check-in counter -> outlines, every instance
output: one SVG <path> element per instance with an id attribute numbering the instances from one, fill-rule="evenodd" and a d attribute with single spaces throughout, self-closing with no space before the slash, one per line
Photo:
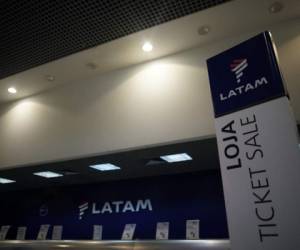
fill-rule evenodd
<path id="1" fill-rule="evenodd" d="M 69 240 L 57 241 L 10 241 L 9 240 L 0 242 L 0 249 L 3 250 L 55 250 L 61 250 L 65 248 L 72 250 L 86 250 L 90 249 L 109 250 L 115 250 L 119 249 L 124 250 L 230 250 L 230 244 L 229 240 L 177 240 L 157 241 L 153 240 L 137 241 L 73 241 Z"/>

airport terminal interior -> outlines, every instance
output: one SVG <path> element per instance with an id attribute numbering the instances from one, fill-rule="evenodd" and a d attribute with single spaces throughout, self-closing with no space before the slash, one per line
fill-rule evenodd
<path id="1" fill-rule="evenodd" d="M 260 34 L 271 34 L 273 47 L 268 47 L 280 79 L 284 86 L 283 94 L 255 103 L 254 107 L 282 98 L 286 99 L 292 123 L 286 130 L 295 132 L 295 140 L 291 139 L 300 154 L 300 0 L 104 0 L 72 0 L 62 1 L 40 0 L 0 1 L 0 224 L 0 249 L 106 249 L 146 250 L 191 249 L 247 250 L 272 249 L 267 242 L 280 237 L 275 233 L 261 233 L 275 224 L 263 224 L 256 235 L 262 244 L 259 248 L 245 240 L 245 248 L 238 247 L 231 210 L 232 204 L 230 192 L 236 186 L 230 186 L 223 166 L 238 155 L 242 149 L 234 144 L 223 146 L 223 141 L 238 140 L 234 137 L 219 139 L 219 121 L 233 114 L 225 113 L 218 115 L 212 86 L 212 74 L 209 68 L 213 63 L 208 60 Z M 280 119 L 270 122 L 282 109 L 273 108 L 268 114 L 271 118 L 267 125 L 256 115 L 259 133 L 252 138 L 256 147 L 264 139 L 275 145 L 271 155 L 279 155 L 286 149 L 289 158 L 288 133 L 269 128 L 273 124 L 283 124 Z M 218 66 L 230 73 L 236 87 L 260 64 L 247 58 L 236 58 L 232 65 L 224 61 Z M 272 87 L 265 77 L 253 82 L 249 81 L 234 90 L 219 95 L 222 104 L 238 98 L 245 100 L 264 84 Z M 276 203 L 274 178 L 266 179 L 270 190 L 262 197 L 253 192 L 262 204 L 270 192 Z M 261 154 L 266 160 L 268 151 L 256 148 L 249 160 Z M 232 213 L 243 217 L 244 202 L 235 199 L 241 210 Z M 256 187 L 252 177 L 258 171 L 250 173 L 252 189 L 263 187 L 262 180 Z M 300 242 L 287 246 L 287 250 L 299 250 Z M 256 206 L 256 216 L 267 222 L 265 213 L 261 214 Z M 261 129 L 264 124 L 270 132 L 265 139 Z M 236 110 L 239 115 L 250 108 L 252 104 Z M 233 133 L 233 125 L 227 125 L 222 131 Z M 274 217 L 279 209 L 271 207 Z M 223 159 L 222 146 L 228 159 Z M 283 223 L 281 217 L 276 223 Z M 299 215 L 294 219 L 300 222 Z"/>

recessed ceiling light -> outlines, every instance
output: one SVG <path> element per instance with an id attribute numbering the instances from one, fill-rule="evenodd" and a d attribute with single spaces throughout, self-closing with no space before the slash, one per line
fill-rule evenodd
<path id="1" fill-rule="evenodd" d="M 106 164 L 102 164 L 90 165 L 91 168 L 101 171 L 108 171 L 117 170 L 121 169 L 121 168 L 115 165 L 108 163 L 104 163 Z"/>
<path id="2" fill-rule="evenodd" d="M 16 94 L 17 92 L 16 88 L 12 87 L 10 87 L 9 89 L 8 87 L 8 92 L 12 94 Z"/>
<path id="3" fill-rule="evenodd" d="M 277 13 L 281 11 L 284 7 L 282 3 L 280 2 L 275 2 L 271 4 L 269 8 L 269 12 L 272 13 Z"/>
<path id="4" fill-rule="evenodd" d="M 187 161 L 192 160 L 192 157 L 185 153 L 179 153 L 181 154 L 176 154 L 161 156 L 160 158 L 170 163 L 177 162 Z"/>
<path id="5" fill-rule="evenodd" d="M 46 80 L 51 82 L 55 80 L 55 77 L 52 75 L 47 75 L 45 76 Z"/>
<path id="6" fill-rule="evenodd" d="M 210 27 L 206 25 L 202 26 L 198 29 L 198 34 L 201 35 L 205 35 L 209 33 L 210 31 Z"/>
<path id="7" fill-rule="evenodd" d="M 98 65 L 94 62 L 88 62 L 86 65 L 87 68 L 94 70 L 98 68 Z"/>
<path id="8" fill-rule="evenodd" d="M 17 182 L 14 180 L 12 180 L 4 178 L 0 178 L 0 184 L 7 184 Z"/>
<path id="9" fill-rule="evenodd" d="M 145 42 L 143 45 L 142 50 L 143 48 L 143 51 L 147 52 L 151 52 L 153 49 L 153 45 L 149 42 Z"/>
<path id="10" fill-rule="evenodd" d="M 51 178 L 62 177 L 63 175 L 61 174 L 49 171 L 41 171 L 43 172 L 39 172 L 33 173 L 34 175 L 39 176 L 46 178 Z"/>

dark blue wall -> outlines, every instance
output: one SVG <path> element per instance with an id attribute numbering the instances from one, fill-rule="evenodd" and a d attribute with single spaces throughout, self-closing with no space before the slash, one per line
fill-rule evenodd
<path id="1" fill-rule="evenodd" d="M 12 239 L 16 237 L 16 226 L 28 226 L 26 239 L 35 239 L 41 224 L 64 225 L 63 239 L 91 239 L 94 224 L 103 224 L 103 239 L 120 239 L 125 223 L 137 223 L 134 239 L 155 239 L 156 222 L 165 221 L 170 221 L 170 239 L 185 239 L 185 220 L 190 219 L 200 219 L 200 238 L 228 238 L 227 226 L 223 194 L 220 173 L 214 171 L 185 174 L 108 182 L 90 185 L 86 185 L 40 190 L 31 190 L 1 194 L 0 225 L 13 225 L 7 236 Z M 100 205 L 107 201 L 130 200 L 134 201 L 141 199 L 151 199 L 153 211 L 133 212 L 91 215 L 91 207 L 79 221 L 78 206 L 85 202 L 96 202 Z"/>

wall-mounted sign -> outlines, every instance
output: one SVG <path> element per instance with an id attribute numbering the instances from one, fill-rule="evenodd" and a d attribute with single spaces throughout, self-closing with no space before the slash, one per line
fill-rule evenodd
<path id="1" fill-rule="evenodd" d="M 187 220 L 186 223 L 186 239 L 191 240 L 195 240 L 199 239 L 199 233 L 200 221 L 198 220 Z"/>
<path id="2" fill-rule="evenodd" d="M 37 236 L 37 240 L 46 240 L 47 238 L 47 236 L 50 226 L 49 224 L 43 224 L 45 225 L 41 225 Z"/>
<path id="3" fill-rule="evenodd" d="M 300 156 L 298 147 L 296 123 L 294 119 L 288 99 L 285 95 L 285 92 L 270 34 L 268 32 L 264 32 L 214 57 L 210 58 L 207 62 L 214 107 L 216 117 L 215 122 L 222 176 L 231 243 L 232 249 L 255 250 L 264 249 L 273 250 L 286 249 L 293 250 L 300 249 L 300 240 L 299 236 L 300 228 L 300 198 L 297 194 L 300 189 Z"/>
<path id="4" fill-rule="evenodd" d="M 93 240 L 98 240 L 98 241 L 102 240 L 102 233 L 103 229 L 102 225 L 93 225 Z"/>
<path id="5" fill-rule="evenodd" d="M 199 218 L 201 222 L 201 238 L 207 239 L 228 237 L 224 200 L 220 175 L 218 171 L 203 172 L 166 176 L 158 176 L 149 178 L 125 180 L 121 181 L 68 187 L 61 187 L 60 195 L 50 198 L 45 196 L 45 190 L 34 189 L 29 193 L 25 191 L 19 192 L 13 196 L 9 194 L 2 194 L 0 198 L 0 204 L 6 204 L 0 207 L 0 222 L 4 225 L 12 225 L 12 230 L 9 231 L 8 238 L 15 239 L 17 226 L 22 225 L 27 225 L 26 240 L 36 239 L 40 226 L 46 224 L 63 226 L 63 239 L 91 240 L 93 236 L 93 225 L 103 225 L 102 240 L 120 240 L 125 224 L 136 224 L 134 238 L 143 239 L 155 239 L 156 224 L 162 220 L 170 222 L 171 227 L 169 237 L 171 239 L 182 239 L 186 237 L 186 225 L 185 221 L 191 218 Z M 41 213 L 45 216 L 40 216 L 41 203 L 49 213 Z M 201 190 L 195 192 L 189 192 L 196 187 Z M 51 229 L 48 234 L 56 231 Z M 52 234 L 47 237 L 51 239 Z"/>
<path id="6" fill-rule="evenodd" d="M 135 213 L 151 211 L 153 210 L 152 206 L 151 199 L 146 199 L 140 200 L 142 199 L 138 200 L 128 200 L 122 201 L 124 200 L 112 201 L 106 201 L 101 203 L 93 202 L 84 202 L 78 206 L 79 217 L 78 215 L 79 220 L 82 220 L 85 214 L 88 213 L 94 215 L 108 214 L 129 213 Z"/>
<path id="7" fill-rule="evenodd" d="M 133 238 L 136 226 L 136 224 L 126 224 L 124 228 L 123 235 L 122 233 L 122 238 L 120 239 L 125 240 L 132 240 Z"/>
<path id="8" fill-rule="evenodd" d="M 48 215 L 49 210 L 48 212 L 48 206 L 44 204 L 39 208 L 39 215 L 43 217 Z"/>
<path id="9" fill-rule="evenodd" d="M 4 225 L 6 226 L 1 226 L 0 233 L 0 240 L 5 240 L 8 232 L 11 226 L 9 225 Z"/>
<path id="10" fill-rule="evenodd" d="M 59 225 L 55 225 L 53 226 L 52 235 L 52 240 L 61 240 L 62 238 L 63 226 Z"/>
<path id="11" fill-rule="evenodd" d="M 17 232 L 16 240 L 25 240 L 27 227 L 18 227 Z"/>
<path id="12" fill-rule="evenodd" d="M 156 234 L 156 240 L 167 240 L 169 237 L 169 222 L 159 222 L 157 223 Z"/>

